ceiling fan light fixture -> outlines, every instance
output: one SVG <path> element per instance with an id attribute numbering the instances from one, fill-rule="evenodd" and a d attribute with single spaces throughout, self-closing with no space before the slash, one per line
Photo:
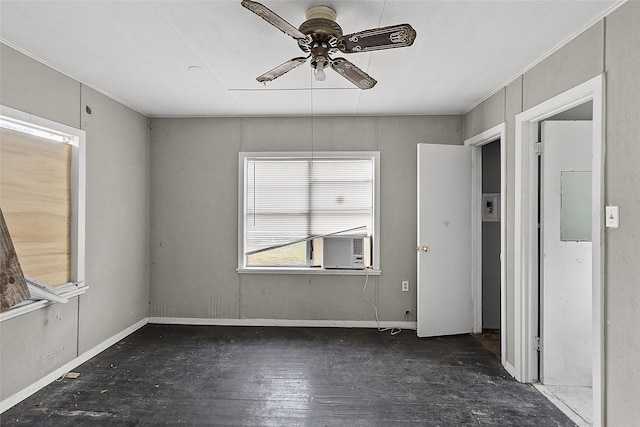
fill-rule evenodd
<path id="1" fill-rule="evenodd" d="M 322 82 L 326 80 L 326 74 L 324 69 L 328 65 L 328 58 L 322 56 L 318 56 L 313 58 L 311 62 L 311 66 L 313 70 L 316 81 Z"/>
<path id="2" fill-rule="evenodd" d="M 314 72 L 315 77 L 316 81 L 321 82 L 325 81 L 326 79 L 326 74 L 323 68 L 316 68 Z"/>

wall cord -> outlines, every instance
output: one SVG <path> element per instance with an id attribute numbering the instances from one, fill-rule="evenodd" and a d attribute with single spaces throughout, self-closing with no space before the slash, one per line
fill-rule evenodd
<path id="1" fill-rule="evenodd" d="M 392 327 L 386 328 L 381 328 L 379 319 L 378 310 L 377 306 L 368 298 L 366 294 L 366 290 L 368 282 L 369 275 L 367 270 L 365 268 L 365 282 L 362 291 L 362 293 L 365 299 L 374 309 L 376 322 L 377 324 L 377 328 L 379 332 L 391 331 L 390 335 L 396 335 L 403 331 L 401 328 Z"/>

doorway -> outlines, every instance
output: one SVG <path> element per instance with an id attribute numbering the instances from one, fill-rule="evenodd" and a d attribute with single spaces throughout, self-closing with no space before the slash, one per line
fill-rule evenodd
<path id="1" fill-rule="evenodd" d="M 500 259 L 501 251 L 500 245 L 501 241 L 501 214 L 500 210 L 501 198 L 500 192 L 502 178 L 500 164 L 500 140 L 496 140 L 480 147 L 482 160 L 481 169 L 482 180 L 481 217 L 481 244 L 482 248 L 481 255 L 482 260 L 481 271 L 482 278 L 481 289 L 481 299 L 482 315 L 481 332 L 476 336 L 486 348 L 500 358 L 501 295 Z"/>
<path id="2" fill-rule="evenodd" d="M 474 325 L 473 332 L 480 335 L 480 339 L 489 341 L 491 346 L 496 346 L 494 353 L 498 355 L 502 364 L 510 374 L 515 375 L 511 365 L 507 363 L 506 354 L 506 241 L 506 123 L 502 123 L 465 141 L 465 146 L 472 147 L 472 250 L 472 291 L 474 302 Z"/>
<path id="3" fill-rule="evenodd" d="M 538 380 L 550 397 L 558 399 L 576 415 L 576 424 L 583 425 L 592 425 L 592 375 L 591 296 L 592 268 L 591 181 L 592 123 L 589 114 L 584 120 L 574 121 L 557 120 L 555 116 L 540 123 L 540 219 L 539 254 L 540 282 L 538 292 L 540 301 L 538 314 L 540 338 Z"/>
<path id="4" fill-rule="evenodd" d="M 590 211 L 586 219 L 591 225 L 591 247 L 586 255 L 591 263 L 591 270 L 587 281 L 587 292 L 591 296 L 587 333 L 591 341 L 589 348 L 592 385 L 592 420 L 594 425 L 603 425 L 603 330 L 602 317 L 603 309 L 602 268 L 604 252 L 602 244 L 603 168 L 603 76 L 598 76 L 516 116 L 516 138 L 515 142 L 516 170 L 515 190 L 516 194 L 514 266 L 515 280 L 514 294 L 515 300 L 515 376 L 519 381 L 533 383 L 545 380 L 545 361 L 541 367 L 539 355 L 541 340 L 540 326 L 544 327 L 545 315 L 539 312 L 541 297 L 544 306 L 544 288 L 539 288 L 539 284 L 544 284 L 545 263 L 540 260 L 541 247 L 544 243 L 539 240 L 539 208 L 544 205 L 544 187 L 542 199 L 537 198 L 541 187 L 538 152 L 540 148 L 539 130 L 543 121 L 580 106 L 584 109 L 591 109 L 590 141 L 586 143 L 591 169 L 591 181 L 586 184 L 591 193 Z M 564 410 L 561 403 L 550 398 L 559 408 Z M 569 363 L 575 365 L 578 361 L 570 356 Z M 565 153 L 555 156 L 566 158 L 571 156 Z M 572 418 L 578 424 L 582 424 L 581 420 Z M 546 149 L 543 141 L 542 152 Z"/>

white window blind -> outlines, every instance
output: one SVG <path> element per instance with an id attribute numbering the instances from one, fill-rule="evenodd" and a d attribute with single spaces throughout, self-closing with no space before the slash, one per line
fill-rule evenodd
<path id="1" fill-rule="evenodd" d="M 254 253 L 275 246 L 302 240 L 314 236 L 338 233 L 342 235 L 372 235 L 374 230 L 375 157 L 371 156 L 338 158 L 334 155 L 330 157 L 246 157 L 245 162 L 245 209 L 244 216 L 245 224 L 244 255 Z"/>

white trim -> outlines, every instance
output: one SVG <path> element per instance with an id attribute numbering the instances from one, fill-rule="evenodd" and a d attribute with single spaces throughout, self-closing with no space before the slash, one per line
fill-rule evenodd
<path id="1" fill-rule="evenodd" d="M 500 196 L 501 200 L 500 209 L 500 253 L 501 333 L 501 362 L 503 366 L 507 365 L 506 355 L 507 325 L 506 319 L 507 315 L 506 308 L 506 238 L 507 160 L 506 121 L 466 140 L 463 144 L 473 147 L 472 177 L 473 181 L 472 186 L 472 240 L 473 244 L 472 253 L 472 292 L 474 304 L 474 333 L 482 332 L 482 215 L 481 208 L 482 186 L 482 146 L 499 139 L 500 143 L 500 159 L 501 179 Z"/>
<path id="2" fill-rule="evenodd" d="M 71 146 L 71 238 L 71 260 L 70 281 L 80 284 L 79 288 L 84 286 L 85 274 L 85 203 L 86 181 L 86 131 L 75 128 L 6 106 L 0 105 L 0 117 L 10 122 L 16 123 L 41 129 L 49 129 L 68 138 Z M 30 309 L 22 312 L 22 314 L 47 305 L 35 303 Z M 0 315 L 1 321 L 6 319 Z"/>
<path id="3" fill-rule="evenodd" d="M 24 274 L 25 281 L 26 280 L 28 289 L 32 299 L 43 299 L 64 304 L 68 303 L 68 299 L 60 295 L 64 290 L 60 290 L 59 292 L 46 284 Z M 66 288 L 69 285 L 62 285 Z"/>
<path id="4" fill-rule="evenodd" d="M 296 274 L 305 275 L 318 275 L 351 276 L 356 275 L 367 276 L 378 276 L 382 274 L 382 270 L 368 269 L 353 270 L 343 269 L 304 268 L 265 267 L 246 267 L 242 268 L 237 268 L 236 271 L 241 274 L 273 274 L 292 275 Z"/>
<path id="5" fill-rule="evenodd" d="M 510 363 L 507 360 L 503 365 L 505 369 L 511 376 L 515 378 L 516 370 L 514 366 Z"/>
<path id="6" fill-rule="evenodd" d="M 85 131 L 80 130 L 77 136 L 77 146 L 72 150 L 71 167 L 71 183 L 72 183 L 71 196 L 71 281 L 80 283 L 84 283 L 85 277 L 85 225 L 86 171 L 86 135 Z"/>
<path id="7" fill-rule="evenodd" d="M 397 328 L 411 330 L 417 330 L 417 322 L 395 321 L 381 321 L 379 324 L 375 321 L 324 320 L 303 320 L 281 319 L 223 319 L 201 318 L 158 317 L 150 317 L 147 323 L 154 324 L 195 325 L 230 326 L 268 326 L 291 327 L 325 327 L 348 328 L 387 328 Z"/>
<path id="8" fill-rule="evenodd" d="M 0 323 L 8 320 L 54 304 L 54 302 L 47 300 L 42 300 L 32 301 L 28 300 L 0 313 Z M 81 286 L 66 292 L 59 293 L 60 297 L 68 299 L 85 293 L 89 286 Z"/>
<path id="9" fill-rule="evenodd" d="M 380 191 L 381 185 L 381 155 L 380 151 L 368 152 L 368 154 L 374 154 L 374 197 L 373 228 L 374 226 L 373 235 L 373 262 L 371 266 L 373 270 L 380 270 L 380 256 L 381 252 L 380 247 L 380 243 L 382 234 L 380 220 L 380 207 L 381 195 Z"/>
<path id="10" fill-rule="evenodd" d="M 138 322 L 106 340 L 72 360 L 18 392 L 4 400 L 0 402 L 0 413 L 2 413 L 20 402 L 59 378 L 65 373 L 84 363 L 90 359 L 131 334 L 148 323 L 148 318 L 144 318 Z"/>
<path id="11" fill-rule="evenodd" d="M 246 236 L 246 219 L 244 215 L 245 209 L 244 203 L 247 186 L 245 179 L 245 168 L 247 159 L 254 158 L 293 158 L 310 159 L 315 158 L 360 159 L 369 158 L 373 159 L 374 169 L 374 185 L 373 234 L 373 267 L 370 274 L 379 275 L 374 272 L 380 272 L 380 242 L 381 238 L 380 221 L 380 189 L 381 185 L 380 174 L 380 168 L 381 156 L 380 151 L 322 151 L 318 152 L 308 151 L 299 151 L 295 152 L 239 152 L 238 161 L 238 219 L 237 272 L 242 273 L 253 273 L 258 269 L 263 270 L 258 273 L 279 274 L 333 274 L 331 273 L 318 273 L 319 269 L 309 268 L 280 268 L 244 267 L 244 244 Z M 291 273 L 296 270 L 300 272 Z"/>
<path id="12" fill-rule="evenodd" d="M 472 247 L 471 283 L 472 285 L 473 317 L 473 333 L 482 333 L 482 264 L 483 260 L 482 241 L 482 210 L 481 206 L 482 188 L 482 151 L 481 146 L 473 146 L 472 155 L 472 161 L 471 206 L 472 210 L 471 217 Z M 471 145 L 466 140 L 464 145 Z"/>
<path id="13" fill-rule="evenodd" d="M 605 253 L 603 243 L 604 231 L 602 210 L 604 205 L 604 183 L 603 179 L 604 159 L 604 75 L 599 75 L 516 116 L 515 164 L 515 246 L 514 250 L 515 308 L 515 357 L 516 379 L 523 382 L 537 381 L 537 353 L 534 338 L 537 334 L 538 312 L 538 247 L 537 234 L 538 184 L 537 156 L 530 147 L 537 139 L 538 122 L 588 101 L 593 101 L 592 182 L 592 264 L 592 279 L 593 359 L 594 426 L 604 425 L 604 337 L 603 320 L 604 306 L 603 289 L 604 280 L 602 267 Z"/>
<path id="14" fill-rule="evenodd" d="M 247 183 L 245 179 L 246 174 L 245 169 L 246 164 L 245 157 L 239 152 L 238 161 L 238 194 L 237 201 L 238 199 L 237 216 L 238 233 L 237 250 L 237 261 L 238 271 L 244 264 L 244 243 L 246 239 L 245 209 L 244 200 L 247 193 Z"/>
<path id="15" fill-rule="evenodd" d="M 555 406 L 564 414 L 574 423 L 579 427 L 589 427 L 592 425 L 589 423 L 564 402 L 559 398 L 545 386 L 541 384 L 533 384 L 533 387 L 537 390 Z"/>

